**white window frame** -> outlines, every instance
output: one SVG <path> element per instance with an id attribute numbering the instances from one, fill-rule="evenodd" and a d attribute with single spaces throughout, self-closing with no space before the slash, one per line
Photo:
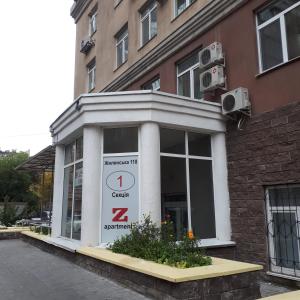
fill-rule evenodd
<path id="1" fill-rule="evenodd" d="M 88 66 L 88 92 L 91 92 L 95 87 L 96 71 L 96 63 L 95 63 L 90 66 Z"/>
<path id="2" fill-rule="evenodd" d="M 188 226 L 188 231 L 192 230 L 191 206 L 190 191 L 190 175 L 189 160 L 192 159 L 203 160 L 207 160 L 212 162 L 212 178 L 213 190 L 214 208 L 214 212 L 216 209 L 215 200 L 214 185 L 215 187 L 214 180 L 213 154 L 212 143 L 212 136 L 210 136 L 211 153 L 211 157 L 204 156 L 200 156 L 190 155 L 189 152 L 189 145 L 188 134 L 190 133 L 194 133 L 196 132 L 181 130 L 184 131 L 185 137 L 185 154 L 176 154 L 170 153 L 160 152 L 160 157 L 166 157 L 183 158 L 185 159 L 186 171 L 186 178 L 187 200 L 187 204 Z M 217 239 L 218 231 L 217 233 L 216 214 L 215 217 L 214 221 L 215 227 L 215 231 L 216 235 L 214 238 L 202 239 L 200 240 L 203 241 L 210 241 L 213 239 Z M 160 126 L 161 130 L 163 128 L 174 130 L 173 128 L 161 127 Z M 201 132 L 197 132 L 195 133 L 199 133 Z"/>
<path id="3" fill-rule="evenodd" d="M 93 34 L 97 31 L 97 11 L 95 12 L 89 16 L 89 35 L 90 37 L 94 35 Z"/>
<path id="4" fill-rule="evenodd" d="M 292 269 L 276 265 L 276 261 L 275 246 L 273 238 L 274 234 L 272 227 L 268 226 L 268 233 L 269 253 L 269 257 L 271 261 L 270 267 L 270 271 L 284 276 L 285 275 L 290 276 L 296 278 L 300 278 L 300 270 Z M 267 219 L 267 224 L 273 220 L 272 214 L 281 213 L 286 213 L 295 214 L 295 218 L 297 221 L 297 216 L 300 216 L 300 206 L 293 206 L 289 205 L 285 206 L 276 206 L 276 211 L 272 210 L 270 203 L 269 190 L 279 188 L 284 188 L 287 186 L 269 186 L 266 190 L 266 197 Z M 298 223 L 297 227 L 298 239 L 297 239 L 299 254 L 300 259 L 300 239 L 299 241 L 300 233 L 300 224 Z M 292 185 L 296 187 L 300 185 Z"/>
<path id="5" fill-rule="evenodd" d="M 142 46 L 148 43 L 151 39 L 157 35 L 157 29 L 156 32 L 152 35 L 151 35 L 152 13 L 153 11 L 157 9 L 157 4 L 155 0 L 151 2 L 140 12 L 140 38 L 140 46 Z M 143 43 L 143 22 L 147 17 L 149 18 L 148 25 L 148 27 L 149 39 L 147 40 Z M 146 10 L 147 12 L 143 17 L 143 14 Z M 157 18 L 157 13 L 156 16 Z M 150 6 L 150 10 L 149 8 Z M 157 22 L 156 23 L 157 25 Z"/>
<path id="6" fill-rule="evenodd" d="M 188 72 L 189 72 L 190 84 L 190 98 L 196 99 L 194 94 L 195 89 L 194 82 L 194 70 L 200 67 L 199 61 L 198 63 L 197 63 L 185 70 L 180 73 L 178 73 L 178 65 L 177 68 L 177 93 L 179 96 L 179 77 L 180 77 Z M 199 88 L 200 90 L 200 85 Z M 182 96 L 184 96 L 183 94 Z M 185 97 L 187 97 L 186 95 Z M 197 100 L 199 100 L 198 98 Z"/>
<path id="7" fill-rule="evenodd" d="M 128 50 L 129 46 L 128 41 L 128 28 L 126 28 L 126 29 L 116 36 L 116 66 L 117 68 L 123 64 L 128 60 Z M 118 47 L 121 43 L 122 47 L 122 59 L 120 63 L 118 65 Z M 127 56 L 126 53 L 125 47 L 126 43 L 126 38 L 127 40 Z"/>
<path id="8" fill-rule="evenodd" d="M 185 0 L 185 7 L 182 11 L 178 12 L 178 0 L 174 0 L 174 17 L 176 18 L 178 16 L 187 9 L 190 5 L 196 1 L 197 0 Z"/>
<path id="9" fill-rule="evenodd" d="M 281 65 L 284 64 L 289 61 L 288 56 L 287 36 L 286 32 L 285 19 L 285 15 L 289 12 L 295 8 L 300 5 L 300 1 L 296 3 L 280 13 L 270 19 L 259 25 L 258 24 L 258 17 L 256 13 L 256 27 L 257 43 L 258 47 L 259 67 L 259 72 L 262 73 Z M 282 49 L 283 59 L 282 63 L 273 66 L 267 69 L 263 69 L 262 53 L 261 49 L 260 30 L 269 25 L 278 20 L 279 20 L 280 24 L 281 39 Z"/>
<path id="10" fill-rule="evenodd" d="M 72 183 L 73 181 L 72 188 L 72 208 L 71 223 L 71 227 L 70 238 L 66 237 L 62 235 L 62 225 L 60 235 L 61 237 L 67 240 L 76 241 L 74 242 L 78 242 L 82 239 L 79 240 L 73 239 L 73 225 L 74 211 L 75 187 L 76 167 L 77 164 L 82 163 L 83 165 L 83 157 L 77 160 L 76 159 L 76 148 L 77 146 L 76 141 L 83 137 L 80 137 L 74 140 L 71 144 L 73 144 L 74 150 L 74 160 L 71 162 L 67 164 L 64 163 L 64 175 L 65 173 L 65 169 L 70 168 L 68 167 L 73 167 L 73 176 Z M 66 148 L 69 144 L 65 146 L 64 155 L 65 158 L 66 156 Z M 63 182 L 63 186 L 65 183 L 66 182 Z M 81 213 L 82 215 L 82 211 L 81 209 Z M 63 221 L 62 219 L 61 222 Z"/>

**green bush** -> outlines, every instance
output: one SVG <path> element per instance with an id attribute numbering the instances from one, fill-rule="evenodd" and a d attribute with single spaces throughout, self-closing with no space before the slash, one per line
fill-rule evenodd
<path id="1" fill-rule="evenodd" d="M 138 223 L 134 224 L 129 234 L 125 235 L 114 241 L 114 242 L 109 248 L 115 253 L 126 254 L 135 257 L 153 261 L 159 263 L 177 267 L 180 268 L 186 268 L 200 266 L 209 265 L 213 262 L 210 257 L 205 256 L 203 249 L 199 248 L 195 239 L 191 239 L 186 236 L 183 237 L 182 240 L 177 242 L 175 236 L 172 222 L 165 222 L 159 227 L 151 221 L 149 216 L 144 219 L 143 223 L 139 224 Z"/>
<path id="2" fill-rule="evenodd" d="M 13 204 L 8 201 L 7 197 L 5 197 L 4 202 L 4 206 L 2 210 L 0 212 L 0 223 L 1 223 L 6 226 L 13 226 L 18 218 L 17 209 Z"/>

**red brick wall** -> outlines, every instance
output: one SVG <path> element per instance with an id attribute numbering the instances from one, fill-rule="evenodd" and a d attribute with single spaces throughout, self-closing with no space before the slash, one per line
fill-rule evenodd
<path id="1" fill-rule="evenodd" d="M 236 127 L 236 123 L 228 123 L 227 141 L 229 184 L 231 212 L 232 236 L 232 240 L 237 243 L 236 252 L 236 258 L 245 261 L 256 262 L 265 264 L 267 260 L 267 249 L 264 194 L 264 187 L 269 185 L 291 183 L 300 183 L 300 102 L 295 102 L 279 109 L 266 113 L 259 114 L 250 119 L 243 130 L 239 131 Z"/>

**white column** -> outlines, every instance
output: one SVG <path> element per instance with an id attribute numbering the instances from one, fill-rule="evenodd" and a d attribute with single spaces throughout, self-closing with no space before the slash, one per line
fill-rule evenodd
<path id="1" fill-rule="evenodd" d="M 215 207 L 216 231 L 216 237 L 220 240 L 226 241 L 230 241 L 231 237 L 230 210 L 228 183 L 227 162 L 225 133 L 218 133 L 213 135 L 212 136 L 212 144 L 213 166 L 214 197 Z"/>
<path id="2" fill-rule="evenodd" d="M 52 237 L 57 237 L 61 235 L 61 226 L 62 210 L 63 192 L 64 170 L 64 146 L 62 145 L 56 145 L 55 164 L 54 177 L 53 198 L 52 221 Z"/>
<path id="3" fill-rule="evenodd" d="M 83 175 L 82 198 L 82 208 L 81 243 L 82 246 L 96 246 L 99 244 L 100 214 L 100 208 L 101 168 L 101 156 L 102 130 L 98 127 L 85 127 L 83 131 Z"/>
<path id="4" fill-rule="evenodd" d="M 161 219 L 161 194 L 160 171 L 160 140 L 159 125 L 155 123 L 148 123 L 142 124 L 141 128 L 140 137 L 141 138 L 140 145 L 140 163 L 141 167 L 140 186 L 140 219 L 142 219 L 143 214 L 150 215 L 152 220 L 160 225 Z"/>

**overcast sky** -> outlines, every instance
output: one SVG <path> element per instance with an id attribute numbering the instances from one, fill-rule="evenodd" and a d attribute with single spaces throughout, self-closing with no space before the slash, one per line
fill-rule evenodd
<path id="1" fill-rule="evenodd" d="M 73 82 L 75 43 L 75 24 L 70 15 L 70 10 L 73 0 L 10 0 L 6 1 L 1 0 L 0 7 L 0 121 L 0 150 L 9 150 L 13 149 L 25 151 L 30 150 L 30 155 L 35 154 L 52 143 L 49 131 L 49 126 L 67 106 L 71 104 L 73 99 Z"/>

